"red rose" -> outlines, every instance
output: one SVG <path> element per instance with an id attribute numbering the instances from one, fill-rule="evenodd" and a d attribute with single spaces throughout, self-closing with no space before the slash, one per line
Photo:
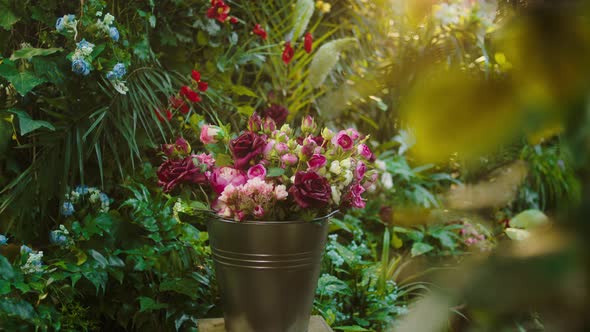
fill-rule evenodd
<path id="1" fill-rule="evenodd" d="M 157 171 L 158 181 L 158 185 L 163 187 L 164 192 L 169 192 L 175 188 L 179 184 L 184 182 L 200 184 L 205 184 L 207 181 L 205 174 L 201 173 L 199 168 L 196 167 L 192 159 L 192 155 L 180 160 L 169 159 L 160 166 Z"/>
<path id="2" fill-rule="evenodd" d="M 288 109 L 283 106 L 275 104 L 272 104 L 272 105 L 261 113 L 265 117 L 271 118 L 275 123 L 278 127 L 282 126 L 285 122 L 287 118 L 289 113 Z"/>
<path id="3" fill-rule="evenodd" d="M 201 99 L 198 93 L 194 91 L 189 87 L 187 86 L 183 86 L 180 91 L 181 95 L 185 96 L 186 98 L 192 102 L 199 102 L 202 100 Z"/>
<path id="4" fill-rule="evenodd" d="M 304 48 L 307 54 L 311 53 L 312 50 L 313 38 L 311 34 L 312 33 L 307 32 L 305 35 L 304 40 Z"/>
<path id="5" fill-rule="evenodd" d="M 267 38 L 267 32 L 262 28 L 260 24 L 255 24 L 254 28 L 253 29 L 253 33 L 259 36 L 264 40 L 268 39 Z"/>
<path id="6" fill-rule="evenodd" d="M 282 60 L 285 64 L 289 64 L 292 59 L 294 56 L 294 50 L 292 47 L 290 42 L 286 42 L 284 48 L 282 55 Z"/>
<path id="7" fill-rule="evenodd" d="M 244 169 L 248 168 L 250 161 L 254 160 L 261 155 L 266 143 L 265 137 L 252 132 L 246 132 L 236 138 L 230 141 L 230 149 L 233 155 L 235 168 L 240 169 Z"/>
<path id="8" fill-rule="evenodd" d="M 175 96 L 171 96 L 173 97 L 170 97 L 170 104 L 175 110 L 179 110 L 182 114 L 187 114 L 190 110 L 189 106 L 186 103 L 182 98 L 179 98 Z"/>
<path id="9" fill-rule="evenodd" d="M 289 190 L 289 191 L 293 196 L 297 204 L 302 208 L 320 208 L 324 207 L 328 204 L 331 197 L 331 188 L 327 179 L 314 172 L 296 172 L 294 184 Z"/>

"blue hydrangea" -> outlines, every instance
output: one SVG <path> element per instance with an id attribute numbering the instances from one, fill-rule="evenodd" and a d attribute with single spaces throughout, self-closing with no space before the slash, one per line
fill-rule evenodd
<path id="1" fill-rule="evenodd" d="M 65 29 L 65 25 L 63 17 L 61 17 L 57 19 L 55 27 L 56 27 L 56 30 L 60 32 L 64 30 Z"/>
<path id="2" fill-rule="evenodd" d="M 59 245 L 65 245 L 67 242 L 67 237 L 60 231 L 56 230 L 50 232 L 50 241 L 52 244 Z"/>
<path id="3" fill-rule="evenodd" d="M 76 18 L 74 14 L 71 14 L 67 15 L 67 17 L 69 22 L 73 22 Z"/>
<path id="4" fill-rule="evenodd" d="M 77 59 L 72 62 L 72 71 L 77 74 L 81 75 L 86 76 L 90 73 L 90 65 L 86 60 L 82 59 Z"/>
<path id="5" fill-rule="evenodd" d="M 75 211 L 74 206 L 71 202 L 67 201 L 63 203 L 61 210 L 62 215 L 66 217 L 67 217 L 71 216 L 74 212 Z"/>
<path id="6" fill-rule="evenodd" d="M 118 29 L 115 27 L 110 27 L 109 32 L 109 34 L 112 40 L 116 42 L 119 40 L 120 36 Z"/>
<path id="7" fill-rule="evenodd" d="M 0 245 L 6 245 L 6 244 L 8 240 L 6 236 L 2 234 L 0 234 Z"/>
<path id="8" fill-rule="evenodd" d="M 113 71 L 117 77 L 118 78 L 122 78 L 126 73 L 126 69 L 124 64 L 122 63 L 118 63 L 114 66 Z"/>
<path id="9" fill-rule="evenodd" d="M 31 253 L 34 251 L 31 248 L 25 245 L 22 245 L 20 248 L 20 253 L 22 254 L 27 253 Z"/>
<path id="10" fill-rule="evenodd" d="M 81 195 L 84 195 L 88 193 L 89 191 L 89 187 L 86 185 L 80 185 L 75 188 L 75 192 Z"/>
<path id="11" fill-rule="evenodd" d="M 103 192 L 102 191 L 99 195 L 99 200 L 100 198 L 101 203 L 106 204 L 110 203 L 110 199 L 109 199 L 108 195 Z"/>
<path id="12" fill-rule="evenodd" d="M 117 78 L 115 73 L 112 71 L 110 71 L 106 74 L 106 78 L 109 80 L 113 80 Z"/>

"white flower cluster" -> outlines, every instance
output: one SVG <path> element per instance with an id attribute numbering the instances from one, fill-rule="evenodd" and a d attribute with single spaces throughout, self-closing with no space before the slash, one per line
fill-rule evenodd
<path id="1" fill-rule="evenodd" d="M 94 187 L 90 187 L 83 185 L 77 187 L 68 194 L 65 195 L 65 200 L 74 204 L 79 203 L 84 196 L 88 196 L 88 200 L 91 204 L 99 206 L 99 212 L 108 212 L 110 208 L 110 199 L 105 193 Z"/>
<path id="2" fill-rule="evenodd" d="M 386 163 L 382 160 L 376 160 L 375 163 L 376 168 L 378 169 L 381 174 L 381 176 L 380 181 L 383 187 L 388 190 L 392 188 L 393 186 L 393 181 L 392 174 L 387 171 L 387 167 Z"/>
<path id="3" fill-rule="evenodd" d="M 28 255 L 26 263 L 21 266 L 21 270 L 26 274 L 36 273 L 43 272 L 42 264 L 43 252 L 44 251 L 39 251 L 37 252 L 33 251 L 29 253 L 28 254 Z"/>
<path id="4" fill-rule="evenodd" d="M 113 24 L 115 20 L 115 17 L 109 13 L 105 14 L 103 19 L 99 18 L 104 14 L 100 11 L 96 13 L 96 16 L 99 17 L 97 20 L 96 24 L 95 24 L 98 29 L 103 31 L 108 34 L 110 29 Z"/>
<path id="5" fill-rule="evenodd" d="M 351 158 L 347 158 L 341 161 L 335 160 L 331 162 L 328 169 L 323 168 L 319 170 L 319 173 L 329 179 L 338 178 L 342 180 L 331 186 L 332 199 L 336 204 L 340 204 L 341 196 L 342 191 L 349 185 L 351 184 L 354 178 L 354 166 Z"/>

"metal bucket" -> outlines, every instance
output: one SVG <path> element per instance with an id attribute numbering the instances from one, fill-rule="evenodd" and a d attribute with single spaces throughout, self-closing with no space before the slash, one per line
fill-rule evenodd
<path id="1" fill-rule="evenodd" d="M 212 217 L 208 223 L 209 239 L 215 265 L 217 281 L 220 291 L 224 309 L 225 327 L 228 332 L 307 332 L 312 306 L 320 270 L 321 259 L 325 245 L 328 228 L 327 218 L 311 222 L 297 222 L 293 221 L 275 222 L 270 221 L 252 222 L 236 222 Z"/>

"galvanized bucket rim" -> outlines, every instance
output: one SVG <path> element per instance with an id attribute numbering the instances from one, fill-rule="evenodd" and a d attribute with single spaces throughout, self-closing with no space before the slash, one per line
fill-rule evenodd
<path id="1" fill-rule="evenodd" d="M 326 222 L 334 215 L 339 212 L 339 210 L 335 210 L 324 216 L 313 219 L 310 221 L 297 220 L 287 221 L 263 221 L 253 220 L 237 221 L 230 219 L 225 218 L 218 215 L 213 211 L 211 211 L 215 217 L 214 219 L 223 222 L 235 224 L 261 225 L 278 224 L 300 224 L 317 223 L 321 223 Z"/>

